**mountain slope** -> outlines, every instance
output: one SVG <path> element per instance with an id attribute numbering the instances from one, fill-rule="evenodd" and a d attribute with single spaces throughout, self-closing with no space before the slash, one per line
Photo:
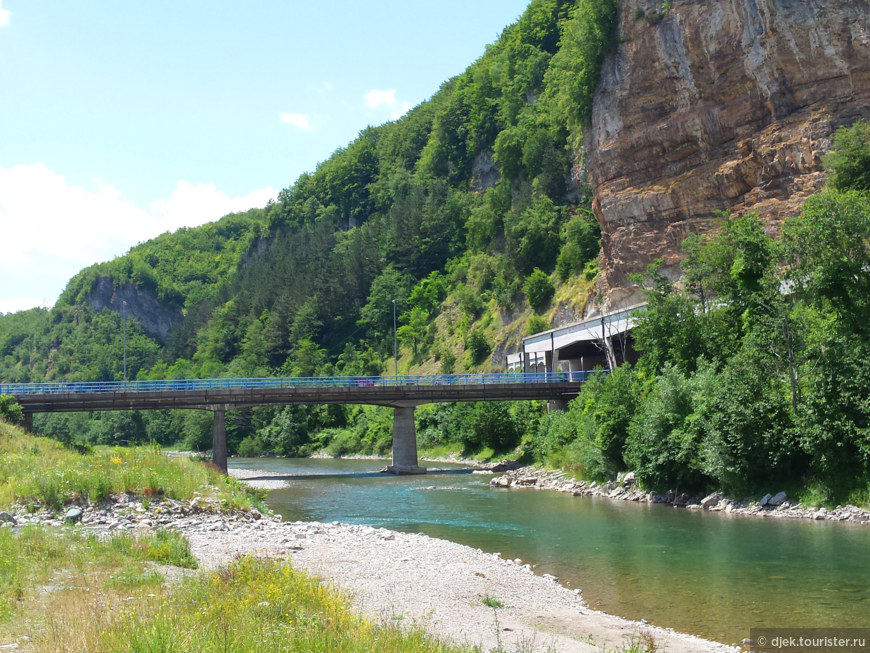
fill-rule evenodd
<path id="1" fill-rule="evenodd" d="M 355 140 L 280 194 L 279 202 L 259 212 L 229 217 L 212 226 L 166 234 L 109 263 L 91 267 L 74 278 L 49 316 L 17 317 L 14 322 L 32 321 L 31 336 L 21 339 L 21 327 L 0 326 L 4 357 L 2 379 L 120 378 L 117 335 L 120 303 L 126 299 L 130 320 L 130 372 L 132 376 L 249 374 L 321 372 L 378 373 L 391 350 L 392 298 L 398 301 L 404 348 L 416 364 L 447 356 L 446 370 L 487 367 L 500 330 L 524 313 L 523 281 L 536 267 L 553 273 L 558 258 L 561 279 L 581 274 L 597 254 L 597 231 L 583 177 L 572 176 L 574 147 L 589 113 L 601 59 L 614 45 L 616 10 L 614 0 L 535 0 L 516 24 L 508 28 L 466 72 L 444 84 L 437 94 L 396 122 L 364 130 Z M 436 326 L 437 314 L 448 308 L 455 313 L 450 334 Z M 86 351 L 87 364 L 73 354 Z"/>

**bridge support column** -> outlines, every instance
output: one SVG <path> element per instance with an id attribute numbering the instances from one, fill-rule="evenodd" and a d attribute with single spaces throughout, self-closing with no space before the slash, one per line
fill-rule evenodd
<path id="1" fill-rule="evenodd" d="M 222 472 L 226 474 L 228 470 L 226 434 L 225 408 L 214 409 L 213 446 L 213 462 Z"/>
<path id="2" fill-rule="evenodd" d="M 24 418 L 23 427 L 26 433 L 33 433 L 33 413 L 29 412 L 24 412 Z"/>
<path id="3" fill-rule="evenodd" d="M 547 402 L 548 411 L 566 411 L 568 408 L 568 400 L 562 399 L 552 399 Z"/>
<path id="4" fill-rule="evenodd" d="M 416 407 L 395 407 L 394 412 L 392 465 L 386 468 L 386 472 L 401 475 L 424 474 L 428 471 L 418 465 L 416 436 L 414 416 Z"/>

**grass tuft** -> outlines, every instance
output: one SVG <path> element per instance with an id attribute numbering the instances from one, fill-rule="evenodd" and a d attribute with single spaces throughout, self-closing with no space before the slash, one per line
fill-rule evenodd
<path id="1" fill-rule="evenodd" d="M 39 503 L 58 511 L 72 501 L 102 502 L 113 494 L 129 493 L 147 497 L 160 497 L 179 500 L 191 499 L 206 486 L 224 509 L 248 509 L 261 506 L 262 494 L 206 465 L 181 457 L 168 457 L 156 446 L 122 448 L 118 447 L 96 447 L 84 453 L 67 449 L 55 440 L 27 435 L 19 428 L 0 422 L 0 506 L 7 506 L 16 501 Z"/>
<path id="2" fill-rule="evenodd" d="M 221 569 L 184 575 L 176 582 L 163 584 L 161 575 L 142 561 L 165 549 L 166 536 L 157 533 L 136 538 L 121 535 L 109 539 L 86 535 L 76 531 L 31 527 L 14 534 L 11 529 L 0 529 L 0 646 L 15 642 L 15 636 L 27 631 L 29 638 L 28 649 L 36 652 L 63 651 L 132 653 L 146 651 L 260 652 L 323 651 L 342 653 L 459 653 L 470 650 L 446 645 L 416 628 L 392 623 L 374 623 L 354 613 L 346 595 L 281 561 L 244 557 Z"/>
<path id="3" fill-rule="evenodd" d="M 486 595 L 480 602 L 485 606 L 494 609 L 496 609 L 504 607 L 504 603 L 496 598 L 488 595 Z"/>

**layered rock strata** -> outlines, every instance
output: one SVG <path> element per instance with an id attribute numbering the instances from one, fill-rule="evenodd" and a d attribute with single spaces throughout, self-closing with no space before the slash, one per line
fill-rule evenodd
<path id="1" fill-rule="evenodd" d="M 679 275 L 679 244 L 688 233 L 713 230 L 718 211 L 739 213 L 757 210 L 768 230 L 774 234 L 784 218 L 796 214 L 805 199 L 826 183 L 820 157 L 830 148 L 830 136 L 836 128 L 870 116 L 870 2 L 851 0 L 673 0 L 668 8 L 652 0 L 620 1 L 620 44 L 617 53 L 606 59 L 595 98 L 592 123 L 584 138 L 587 168 L 594 196 L 594 208 L 604 230 L 602 281 L 610 292 L 610 304 L 629 303 L 638 297 L 628 280 L 628 273 L 641 272 L 656 258 L 664 258 L 666 274 Z"/>

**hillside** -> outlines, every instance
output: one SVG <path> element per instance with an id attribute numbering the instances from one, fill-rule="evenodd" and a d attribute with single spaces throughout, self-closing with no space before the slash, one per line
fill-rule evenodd
<path id="1" fill-rule="evenodd" d="M 446 83 L 437 94 L 396 122 L 372 128 L 281 193 L 278 204 L 196 229 L 181 230 L 133 248 L 127 255 L 80 272 L 47 315 L 33 311 L 0 321 L 0 377 L 5 380 L 118 379 L 118 311 L 126 300 L 130 321 L 128 369 L 131 377 L 249 375 L 322 372 L 334 366 L 339 373 L 379 373 L 391 351 L 392 298 L 398 299 L 403 346 L 414 354 L 403 361 L 405 368 L 486 369 L 503 365 L 504 346 L 519 339 L 529 313 L 522 289 L 525 278 L 539 267 L 559 282 L 584 274 L 591 281 L 598 249 L 598 227 L 589 210 L 592 201 L 583 176 L 572 175 L 581 123 L 588 118 L 601 60 L 615 46 L 616 2 L 537 0 L 466 72 Z M 582 311 L 586 286 L 565 298 L 567 307 Z"/>

